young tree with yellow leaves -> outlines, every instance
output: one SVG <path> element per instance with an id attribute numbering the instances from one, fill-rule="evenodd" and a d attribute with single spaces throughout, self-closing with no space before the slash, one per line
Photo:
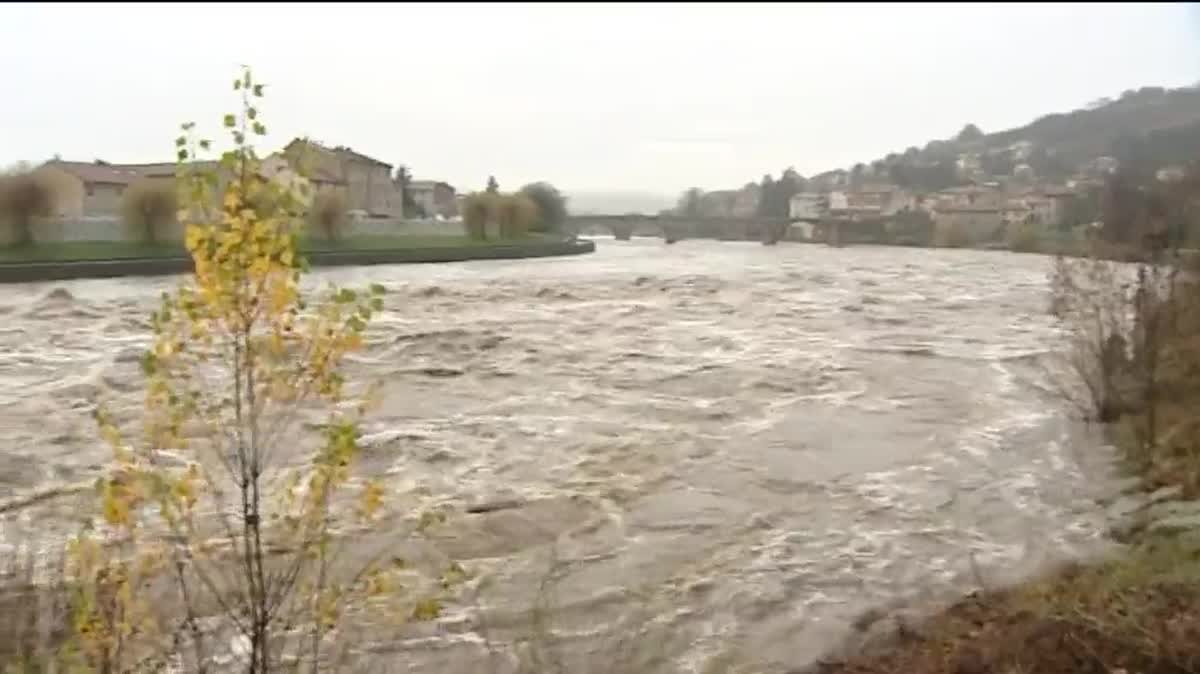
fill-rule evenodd
<path id="1" fill-rule="evenodd" d="M 73 541 L 70 557 L 77 639 L 73 659 L 86 672 L 128 672 L 148 662 L 172 662 L 184 671 L 213 672 L 230 637 L 240 645 L 241 670 L 251 674 L 288 670 L 319 671 L 327 666 L 331 641 L 345 643 L 344 621 L 354 612 L 427 620 L 438 615 L 441 595 L 466 575 L 454 564 L 428 592 L 408 581 L 409 593 L 392 591 L 404 566 L 385 552 L 353 568 L 337 564 L 336 533 L 377 523 L 384 506 L 385 486 L 354 476 L 359 420 L 368 407 L 371 393 L 352 389 L 341 368 L 346 355 L 362 348 L 367 323 L 382 309 L 383 287 L 374 284 L 366 294 L 333 286 L 311 307 L 303 300 L 299 282 L 306 266 L 297 249 L 297 237 L 312 199 L 306 181 L 264 179 L 250 138 L 266 134 L 256 106 L 264 91 L 246 69 L 233 85 L 241 97 L 241 112 L 223 118 L 234 147 L 221 156 L 218 170 L 204 170 L 197 156 L 211 147 L 189 122 L 178 139 L 180 221 L 186 224 L 186 241 L 195 273 L 172 294 L 165 293 L 153 320 L 154 340 L 142 363 L 147 379 L 141 438 L 127 438 L 111 415 L 98 411 L 99 427 L 115 453 L 115 469 L 100 482 L 102 522 Z M 306 444 L 298 422 L 303 415 L 323 415 L 320 438 Z"/>

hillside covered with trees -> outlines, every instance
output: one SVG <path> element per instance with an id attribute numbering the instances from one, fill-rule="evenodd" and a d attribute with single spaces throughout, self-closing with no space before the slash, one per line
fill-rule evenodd
<path id="1" fill-rule="evenodd" d="M 939 190 L 965 182 L 972 174 L 988 177 L 1011 177 L 1057 182 L 1094 169 L 1098 159 L 1111 158 L 1132 175 L 1147 176 L 1166 166 L 1184 163 L 1200 155 L 1200 85 L 1175 89 L 1152 87 L 1124 91 L 1118 98 L 1101 98 L 1080 109 L 1067 113 L 1048 114 L 1022 127 L 989 134 L 969 123 L 954 138 L 930 141 L 922 148 L 913 146 L 867 163 L 856 164 L 846 175 L 851 184 L 864 179 L 885 180 L 898 186 L 927 191 Z M 834 176 L 842 172 L 833 171 L 821 176 Z"/>

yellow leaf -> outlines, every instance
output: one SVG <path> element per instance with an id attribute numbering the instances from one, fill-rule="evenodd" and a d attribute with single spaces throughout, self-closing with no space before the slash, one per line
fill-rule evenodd
<path id="1" fill-rule="evenodd" d="M 378 481 L 370 480 L 365 484 L 362 495 L 359 507 L 360 512 L 364 518 L 372 518 L 381 509 L 385 492 L 383 487 Z"/>
<path id="2" fill-rule="evenodd" d="M 226 209 L 231 212 L 238 212 L 242 202 L 239 192 L 233 188 L 226 191 L 223 202 Z"/>
<path id="3" fill-rule="evenodd" d="M 392 588 L 392 584 L 387 574 L 381 571 L 374 571 L 368 578 L 366 591 L 369 596 L 379 596 L 388 593 Z"/>
<path id="4" fill-rule="evenodd" d="M 411 616 L 413 619 L 421 621 L 437 619 L 441 612 L 442 605 L 436 598 L 428 598 L 418 602 L 414 607 Z"/>
<path id="5" fill-rule="evenodd" d="M 192 225 L 187 227 L 186 236 L 186 247 L 190 250 L 194 250 L 200 247 L 205 237 L 205 233 L 200 227 Z"/>
<path id="6" fill-rule="evenodd" d="M 103 498 L 103 511 L 105 519 L 109 524 L 119 526 L 128 524 L 130 520 L 130 506 L 124 489 L 110 481 L 106 486 Z"/>

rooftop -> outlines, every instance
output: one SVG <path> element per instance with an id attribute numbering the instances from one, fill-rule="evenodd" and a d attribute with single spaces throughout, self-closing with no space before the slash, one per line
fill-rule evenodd
<path id="1" fill-rule="evenodd" d="M 51 160 L 44 165 L 54 167 L 77 177 L 85 183 L 123 185 L 129 184 L 140 178 L 161 177 L 175 177 L 178 165 L 174 162 L 145 163 L 141 164 L 114 164 L 98 160 L 91 162 L 83 162 L 56 160 Z M 220 162 L 212 161 L 193 162 L 191 166 L 204 170 L 216 169 Z"/>
<path id="2" fill-rule="evenodd" d="M 101 161 L 87 162 L 64 161 L 55 159 L 48 162 L 44 165 L 53 167 L 75 176 L 86 183 L 126 185 L 143 176 L 137 168 L 109 164 Z"/>
<path id="3" fill-rule="evenodd" d="M 333 153 L 352 160 L 379 166 L 386 167 L 390 170 L 393 166 L 386 162 L 376 159 L 355 151 L 346 146 L 337 146 L 331 147 L 316 141 L 307 139 L 297 138 L 291 141 L 284 149 L 293 147 L 297 145 L 308 145 L 312 147 L 326 152 Z"/>
<path id="4" fill-rule="evenodd" d="M 1057 197 L 1072 196 L 1075 194 L 1073 190 L 1063 187 L 1047 187 L 1040 190 L 1039 193 L 1047 197 Z"/>
<path id="5" fill-rule="evenodd" d="M 996 188 L 978 185 L 966 185 L 964 186 L 952 187 L 939 191 L 944 194 L 970 194 L 993 193 L 997 191 Z"/>
<path id="6" fill-rule="evenodd" d="M 948 213 L 963 212 L 988 213 L 998 213 L 1006 209 L 999 205 L 939 205 L 934 208 L 938 212 Z"/>

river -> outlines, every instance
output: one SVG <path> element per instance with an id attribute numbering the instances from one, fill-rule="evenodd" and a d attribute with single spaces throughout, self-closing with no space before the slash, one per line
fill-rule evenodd
<path id="1" fill-rule="evenodd" d="M 386 476 L 392 502 L 442 505 L 460 513 L 427 546 L 490 579 L 475 607 L 457 607 L 442 621 L 371 649 L 397 671 L 482 672 L 485 631 L 499 671 L 509 671 L 531 602 L 554 560 L 552 634 L 571 672 L 787 671 L 810 663 L 846 635 L 867 608 L 924 600 L 1009 581 L 1055 560 L 1084 555 L 1102 545 L 1106 450 L 1068 417 L 1040 363 L 1059 338 L 1047 309 L 1047 257 L 996 252 L 716 242 L 599 239 L 596 254 L 566 258 L 321 270 L 311 277 L 353 284 L 382 283 L 390 293 L 352 372 L 384 380 L 384 405 L 366 423 L 372 470 Z M 97 439 L 90 413 L 98 395 L 135 407 L 141 395 L 136 356 L 147 337 L 147 315 L 173 279 L 126 279 L 0 286 L 0 503 L 94 478 L 109 455 Z M 69 498 L 52 498 L 4 512 L 10 534 L 21 522 L 44 530 L 77 514 Z M 523 505 L 478 516 L 461 513 L 468 504 L 510 499 Z"/>

